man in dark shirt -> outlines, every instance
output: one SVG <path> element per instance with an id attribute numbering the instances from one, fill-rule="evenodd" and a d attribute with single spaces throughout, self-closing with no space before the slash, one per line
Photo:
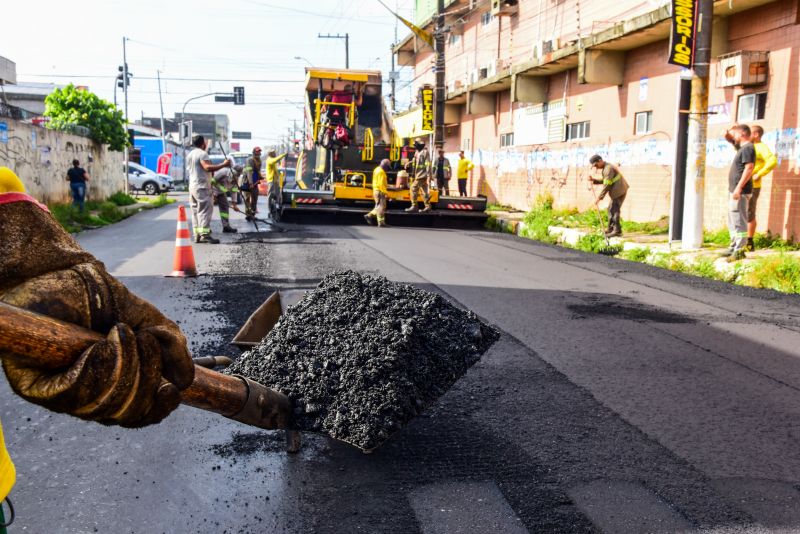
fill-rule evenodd
<path id="1" fill-rule="evenodd" d="M 444 150 L 440 149 L 438 151 L 438 157 L 433 166 L 433 171 L 435 175 L 439 192 L 439 194 L 449 195 L 449 181 L 451 177 L 451 166 L 449 161 L 445 156 Z"/>
<path id="2" fill-rule="evenodd" d="M 590 175 L 588 177 L 590 184 L 600 185 L 604 186 L 599 196 L 594 200 L 597 205 L 608 194 L 610 199 L 610 203 L 608 207 L 608 227 L 604 234 L 608 237 L 618 237 L 622 235 L 621 218 L 621 207 L 626 198 L 629 187 L 628 183 L 617 166 L 604 161 L 600 155 L 596 154 L 591 157 L 589 161 L 593 169 L 601 171 L 602 179 L 596 179 Z"/>
<path id="3" fill-rule="evenodd" d="M 70 187 L 73 199 L 73 206 L 78 207 L 81 212 L 83 212 L 86 192 L 86 183 L 90 178 L 89 174 L 82 168 L 81 169 L 79 160 L 75 159 L 72 161 L 73 167 L 67 171 L 67 179 L 70 183 Z"/>
<path id="4" fill-rule="evenodd" d="M 744 258 L 747 239 L 748 205 L 753 190 L 752 175 L 756 159 L 755 148 L 750 139 L 751 133 L 750 129 L 747 125 L 739 124 L 732 127 L 726 134 L 726 139 L 732 142 L 737 151 L 733 159 L 729 172 L 729 229 L 731 241 L 730 248 L 724 253 L 730 263 Z"/>

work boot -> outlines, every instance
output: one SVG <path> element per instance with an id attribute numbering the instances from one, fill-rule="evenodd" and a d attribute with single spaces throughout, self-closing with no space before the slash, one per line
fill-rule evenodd
<path id="1" fill-rule="evenodd" d="M 237 233 L 238 231 L 237 229 L 230 226 L 224 226 L 222 232 L 225 233 Z"/>
<path id="2" fill-rule="evenodd" d="M 412 205 L 412 206 L 406 209 L 405 208 L 405 212 L 412 213 L 420 212 L 418 206 L 414 205 Z"/>
<path id="3" fill-rule="evenodd" d="M 611 237 L 617 237 L 622 236 L 622 234 L 621 230 L 612 230 L 605 233 L 605 236 L 610 238 Z"/>
<path id="4" fill-rule="evenodd" d="M 734 248 L 730 247 L 720 254 L 720 257 L 730 257 L 734 252 Z"/>
<path id="5" fill-rule="evenodd" d="M 389 226 L 384 222 L 386 221 L 378 221 L 377 224 L 378 227 L 382 227 L 384 228 Z"/>
<path id="6" fill-rule="evenodd" d="M 215 244 L 221 243 L 218 239 L 214 238 L 209 234 L 203 234 L 199 236 L 198 243 Z"/>
<path id="7" fill-rule="evenodd" d="M 737 261 L 745 259 L 746 257 L 744 250 L 738 250 L 734 251 L 727 257 L 726 261 L 729 263 L 733 263 Z"/>
<path id="8" fill-rule="evenodd" d="M 430 212 L 432 210 L 432 206 L 429 204 L 428 204 L 420 211 L 424 213 L 426 212 Z"/>
<path id="9" fill-rule="evenodd" d="M 749 252 L 753 252 L 755 250 L 754 239 L 755 238 L 749 237 L 747 239 L 746 247 L 745 245 L 745 250 Z"/>
<path id="10" fill-rule="evenodd" d="M 369 214 L 365 214 L 364 217 L 365 221 L 366 219 L 367 224 L 372 225 L 374 222 L 372 216 Z"/>

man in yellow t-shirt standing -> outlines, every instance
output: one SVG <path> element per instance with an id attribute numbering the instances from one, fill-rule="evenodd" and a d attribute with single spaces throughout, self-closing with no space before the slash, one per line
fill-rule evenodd
<path id="1" fill-rule="evenodd" d="M 6 521 L 10 521 L 11 518 L 5 518 L 3 512 L 2 504 L 7 498 L 15 482 L 15 468 L 5 446 L 2 430 L 2 426 L 0 424 L 0 534 L 5 534 L 5 527 Z"/>
<path id="2" fill-rule="evenodd" d="M 368 224 L 372 224 L 376 219 L 378 227 L 386 227 L 385 216 L 387 207 L 388 187 L 388 181 L 387 172 L 391 167 L 391 163 L 389 159 L 383 159 L 380 164 L 373 170 L 372 183 L 373 195 L 375 203 L 375 208 L 364 217 Z"/>
<path id="3" fill-rule="evenodd" d="M 746 250 L 750 251 L 754 251 L 754 237 L 757 225 L 756 216 L 757 201 L 760 194 L 762 183 L 762 178 L 769 174 L 777 165 L 777 158 L 766 144 L 761 140 L 764 132 L 762 127 L 756 125 L 752 127 L 751 134 L 751 138 L 754 145 L 756 156 L 752 179 L 753 179 L 753 190 L 748 207 L 748 235 L 747 239 Z"/>
<path id="4" fill-rule="evenodd" d="M 457 178 L 459 193 L 460 196 L 465 197 L 467 196 L 467 182 L 470 171 L 474 168 L 474 164 L 470 160 L 466 158 L 463 150 L 459 152 L 459 158 L 457 170 Z"/>

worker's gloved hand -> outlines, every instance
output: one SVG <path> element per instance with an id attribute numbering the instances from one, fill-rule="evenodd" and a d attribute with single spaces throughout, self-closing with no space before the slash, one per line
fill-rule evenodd
<path id="1" fill-rule="evenodd" d="M 5 371 L 12 388 L 23 398 L 57 412 L 68 413 L 77 417 L 106 424 L 128 427 L 140 427 L 160 422 L 180 404 L 180 391 L 192 383 L 194 369 L 184 341 L 156 326 L 134 333 L 127 325 L 120 323 L 113 327 L 106 338 L 86 350 L 69 368 L 56 372 L 51 372 L 24 364 L 24 359 L 8 358 L 4 360 Z"/>

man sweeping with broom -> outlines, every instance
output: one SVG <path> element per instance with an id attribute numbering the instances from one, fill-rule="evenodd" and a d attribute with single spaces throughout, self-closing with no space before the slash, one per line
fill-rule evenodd
<path id="1" fill-rule="evenodd" d="M 593 169 L 601 170 L 601 179 L 597 179 L 590 175 L 587 179 L 590 183 L 604 186 L 600 194 L 594 201 L 597 206 L 607 193 L 610 198 L 610 203 L 608 207 L 608 213 L 609 219 L 605 237 L 614 237 L 622 235 L 621 221 L 620 217 L 621 211 L 621 207 L 626 197 L 629 187 L 627 182 L 617 166 L 609 163 L 605 162 L 601 156 L 596 154 L 591 157 L 589 161 Z"/>

